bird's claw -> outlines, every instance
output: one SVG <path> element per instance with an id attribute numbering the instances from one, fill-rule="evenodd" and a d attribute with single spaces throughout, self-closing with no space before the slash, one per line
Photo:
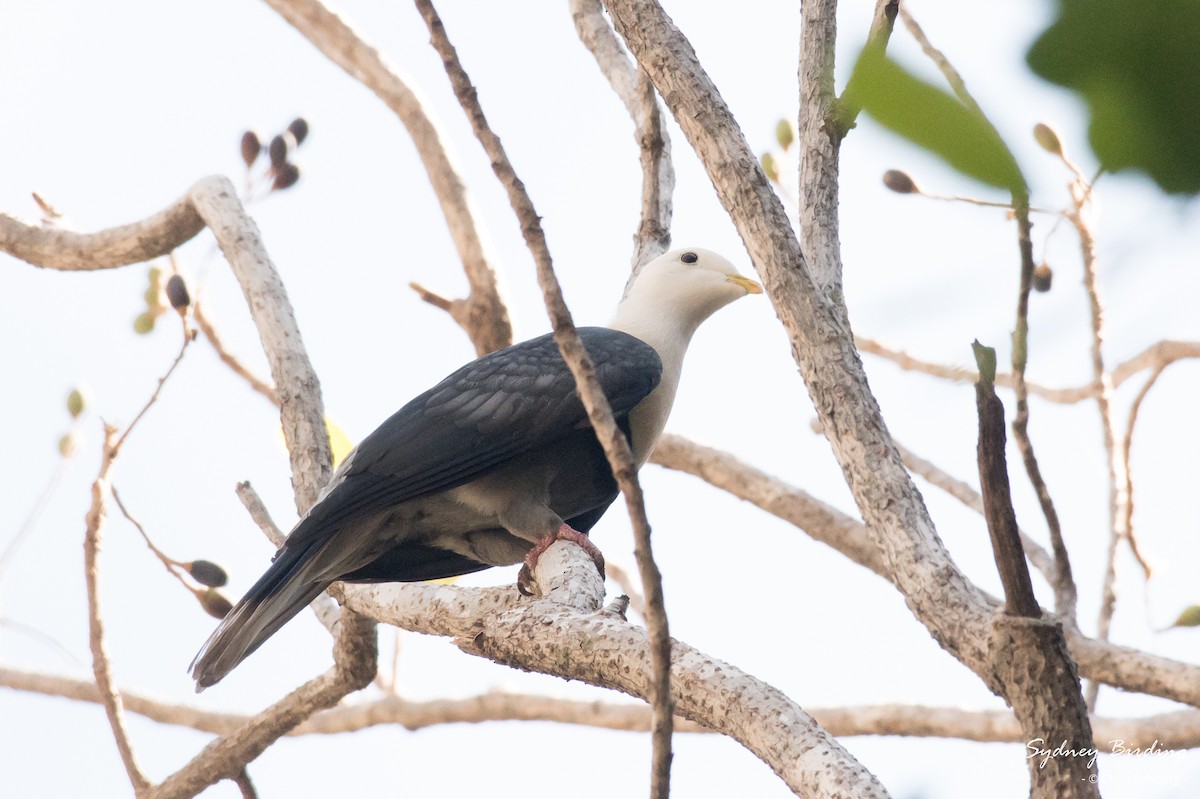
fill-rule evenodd
<path id="1" fill-rule="evenodd" d="M 533 571 L 541 555 L 554 543 L 560 540 L 570 541 L 580 546 L 593 559 L 602 581 L 605 577 L 605 561 L 602 552 L 590 540 L 586 534 L 582 533 L 563 523 L 555 532 L 546 534 L 532 547 L 525 557 L 522 567 L 518 573 L 517 582 L 518 591 L 525 596 L 534 596 L 533 584 L 535 581 Z"/>

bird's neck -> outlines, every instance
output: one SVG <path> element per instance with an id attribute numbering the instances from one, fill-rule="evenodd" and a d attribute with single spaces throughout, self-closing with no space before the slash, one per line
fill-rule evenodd
<path id="1" fill-rule="evenodd" d="M 663 370 L 659 385 L 630 414 L 631 434 L 633 455 L 639 467 L 645 463 L 663 431 L 673 403 L 681 375 L 683 359 L 696 326 L 673 318 L 661 308 L 641 312 L 629 302 L 632 298 L 627 298 L 619 307 L 609 327 L 632 335 L 654 348 L 662 360 Z"/>

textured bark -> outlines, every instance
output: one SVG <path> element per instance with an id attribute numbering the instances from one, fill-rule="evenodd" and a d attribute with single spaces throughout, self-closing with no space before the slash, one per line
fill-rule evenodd
<path id="1" fill-rule="evenodd" d="M 538 584 L 547 586 L 543 599 L 521 604 L 507 613 L 486 615 L 470 635 L 458 639 L 463 650 L 515 667 L 579 680 L 647 699 L 653 692 L 647 632 L 600 608 L 603 585 L 580 548 L 560 543 L 553 545 L 538 563 Z M 709 725 L 739 741 L 772 768 L 799 795 L 810 797 L 887 797 L 882 785 L 795 703 L 773 687 L 678 641 L 672 641 L 670 682 L 679 715 Z M 578 577 L 570 578 L 571 565 L 545 561 L 557 549 L 556 558 L 574 558 Z"/>
<path id="2" fill-rule="evenodd" d="M 996 395 L 989 377 L 976 382 L 976 397 L 979 428 L 977 455 L 984 515 L 1006 599 L 1007 615 L 1037 619 L 1041 617 L 1041 610 L 1035 598 L 1012 502 L 1005 453 L 1006 440 L 1003 404 Z M 994 349 L 991 353 L 994 362 Z"/>
<path id="3" fill-rule="evenodd" d="M 119 267 L 148 260 L 165 255 L 200 232 L 205 225 L 186 195 L 163 210 L 141 221 L 92 233 L 81 233 L 54 227 L 28 225 L 7 214 L 0 213 L 0 250 L 36 266 L 61 270 L 80 271 Z"/>
<path id="4" fill-rule="evenodd" d="M 985 630 L 990 613 L 987 599 L 961 573 L 942 546 L 926 510 L 891 441 L 856 352 L 845 308 L 828 295 L 814 278 L 783 209 L 727 106 L 699 63 L 689 43 L 655 3 L 644 0 L 607 0 L 606 5 L 627 46 L 650 76 L 705 167 L 721 201 L 737 227 L 791 342 L 794 356 L 843 472 L 892 578 L 903 593 L 911 609 L 939 642 L 984 679 L 990 679 Z M 824 222 L 836 227 L 836 218 Z"/>
<path id="5" fill-rule="evenodd" d="M 1027 762 L 1031 779 L 1031 799 L 1093 799 L 1100 796 L 1097 781 L 1096 749 L 1086 706 L 1082 698 L 1079 678 L 1065 642 L 1061 623 L 1006 615 L 996 618 L 991 635 L 992 652 L 996 680 L 1002 684 L 1029 746 L 1062 752 L 1048 758 L 1028 757 Z"/>

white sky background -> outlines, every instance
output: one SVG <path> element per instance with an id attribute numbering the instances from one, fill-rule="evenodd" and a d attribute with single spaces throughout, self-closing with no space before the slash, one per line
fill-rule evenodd
<path id="1" fill-rule="evenodd" d="M 445 314 L 417 300 L 408 281 L 454 296 L 466 286 L 433 196 L 403 127 L 376 98 L 330 63 L 263 4 L 222 0 L 201 4 L 9 0 L 0 13 L 0 210 L 36 218 L 29 192 L 39 191 L 84 231 L 130 222 L 162 208 L 201 176 L 223 172 L 242 182 L 238 138 L 248 126 L 268 137 L 298 114 L 310 121 L 299 186 L 251 207 L 293 302 L 332 417 L 356 441 L 415 393 L 473 356 L 469 341 Z M 689 477 L 648 466 L 643 475 L 674 635 L 775 685 L 807 707 L 903 702 L 996 709 L 1001 701 L 934 643 L 891 587 L 790 527 Z M 7 454 L 0 462 L 0 547 L 17 531 L 56 465 L 69 387 L 85 383 L 92 393 L 83 451 L 0 585 L 3 616 L 59 640 L 80 662 L 11 626 L 0 627 L 0 663 L 88 677 L 81 542 L 102 419 L 128 423 L 179 349 L 179 326 L 167 316 L 150 337 L 131 332 L 146 282 L 145 265 L 92 273 L 42 271 L 0 255 L 0 365 Z M 577 323 L 606 322 L 626 279 L 640 183 L 631 123 L 575 35 L 565 3 L 441 3 L 445 25 L 539 211 Z M 961 179 L 864 119 L 843 146 L 842 225 L 848 303 L 857 330 L 926 358 L 965 366 L 975 337 L 1008 355 L 1018 268 L 1014 229 L 1001 212 L 891 195 L 879 182 L 885 168 L 907 168 L 930 191 L 1003 199 Z M 218 362 L 203 340 L 195 345 L 121 455 L 113 479 L 130 508 L 169 554 L 224 563 L 235 599 L 264 569 L 272 551 L 234 497 L 235 482 L 250 479 L 284 528 L 295 515 L 276 411 Z M 494 724 L 284 740 L 249 767 L 261 795 L 544 795 L 570 781 L 577 797 L 642 795 L 650 751 L 647 736 L 540 724 Z M 811 406 L 767 300 L 750 297 L 719 313 L 697 334 L 669 429 L 725 449 L 854 512 L 825 440 L 810 433 Z M 219 686 L 196 698 L 184 668 L 215 624 L 155 561 L 114 508 L 104 537 L 104 603 L 114 670 L 122 686 L 211 709 L 254 712 L 329 665 L 329 636 L 304 613 Z M 1149 609 L 1135 565 L 1123 554 L 1115 640 L 1193 662 L 1199 654 L 1195 633 L 1151 634 L 1198 596 L 1194 393 L 1200 372 L 1189 363 L 1173 365 L 1145 404 L 1134 452 L 1138 529 L 1158 568 Z M 1195 338 L 1197 211 L 1134 178 L 1106 178 L 1098 185 L 1101 275 L 1112 364 L 1162 338 Z M 1035 121 L 1054 123 L 1070 151 L 1091 169 L 1079 104 L 1029 75 L 1022 54 L 1049 14 L 1048 2 L 969 4 L 913 0 L 911 10 L 958 68 L 1018 155 L 1042 207 L 1064 203 L 1066 174 L 1028 135 Z M 548 329 L 519 229 L 453 98 L 420 18 L 409 4 L 359 2 L 339 8 L 426 96 L 470 187 L 521 339 Z M 797 4 L 762 0 L 719 11 L 716 3 L 666 3 L 758 151 L 772 146 L 775 121 L 796 111 Z M 101 707 L 0 691 L 0 780 L 9 796 L 125 796 L 131 794 Z M 1071 546 L 1085 630 L 1094 626 L 1107 524 L 1104 456 L 1094 405 L 1053 406 L 1034 400 L 1032 434 Z M 915 739 L 848 739 L 844 742 L 899 797 L 1013 797 L 1027 790 L 1023 747 Z M 961 477 L 974 481 L 974 390 L 914 375 L 867 357 L 872 383 L 896 438 Z M 1087 307 L 1073 237 L 1062 229 L 1045 252 L 1056 269 L 1054 291 L 1033 297 L 1030 378 L 1050 385 L 1080 385 L 1089 379 Z M 572 683 L 514 672 L 462 654 L 447 641 L 404 635 L 401 684 L 410 698 L 465 696 L 495 687 L 622 700 Z M 677 796 L 790 796 L 765 766 L 735 743 L 713 736 L 677 736 L 673 783 Z M 676 172 L 674 243 L 719 249 L 751 274 L 746 254 L 681 134 L 672 127 Z M 204 234 L 179 253 L 229 346 L 262 375 L 266 367 L 236 283 Z M 1106 797 L 1181 797 L 1200 781 L 1200 754 L 1101 759 Z M 953 557 L 985 590 L 1000 591 L 983 521 L 921 485 Z M 210 736 L 129 717 L 141 765 L 157 781 L 181 766 Z M 839 79 L 864 38 L 872 2 L 842 4 Z M 594 536 L 612 562 L 632 565 L 629 525 L 616 505 Z M 1174 705 L 1104 690 L 1101 713 L 1138 716 Z M 1045 527 L 1023 474 L 1013 470 L 1019 519 L 1042 540 Z M 899 28 L 891 46 L 907 65 L 934 74 Z M 468 583 L 511 583 L 516 570 L 491 570 Z M 1119 391 L 1120 420 L 1140 381 Z M 385 669 L 393 636 L 380 633 Z M 228 782 L 204 795 L 237 796 Z M 1048 223 L 1034 230 L 1038 258 Z"/>

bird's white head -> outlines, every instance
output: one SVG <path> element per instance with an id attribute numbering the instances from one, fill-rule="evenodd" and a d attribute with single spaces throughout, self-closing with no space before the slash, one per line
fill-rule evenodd
<path id="1" fill-rule="evenodd" d="M 654 331 L 664 325 L 670 328 L 674 336 L 681 336 L 686 341 L 701 323 L 720 308 L 745 295 L 761 293 L 762 289 L 758 283 L 740 274 L 728 260 L 715 252 L 698 248 L 683 248 L 670 251 L 648 262 L 631 278 L 613 321 L 613 327 L 646 339 L 659 339 L 663 331 Z"/>

